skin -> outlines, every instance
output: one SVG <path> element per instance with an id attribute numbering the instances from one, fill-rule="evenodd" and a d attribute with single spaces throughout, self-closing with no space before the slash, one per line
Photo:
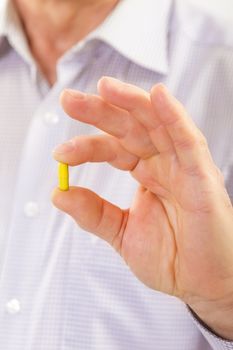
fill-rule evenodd
<path id="1" fill-rule="evenodd" d="M 117 4 L 119 0 L 29 0 L 13 0 L 22 22 L 23 27 L 26 34 L 31 52 L 35 59 L 40 70 L 51 86 L 57 81 L 56 66 L 59 58 L 74 45 L 80 41 L 103 21 Z"/>
<path id="2" fill-rule="evenodd" d="M 103 77 L 98 84 L 99 96 L 85 95 L 78 91 L 66 90 L 61 97 L 61 103 L 68 115 L 75 119 L 95 126 L 104 131 L 103 135 L 77 137 L 53 150 L 55 159 L 73 166 L 88 162 L 107 162 L 115 167 L 129 172 L 139 183 L 138 189 L 134 196 L 132 205 L 128 210 L 124 210 L 106 201 L 87 189 L 72 186 L 69 191 L 63 192 L 58 189 L 54 191 L 52 200 L 56 206 L 73 217 L 77 224 L 86 230 L 92 232 L 112 245 L 142 282 L 151 288 L 177 297 L 184 301 L 216 334 L 233 341 L 233 209 L 224 185 L 223 177 L 213 161 L 205 138 L 187 114 L 183 106 L 160 84 L 153 87 L 150 94 L 134 86 L 129 85 L 112 78 Z"/>
<path id="3" fill-rule="evenodd" d="M 114 79 L 105 77 L 100 80 L 98 87 L 99 96 L 85 95 L 78 91 L 64 91 L 61 97 L 62 106 L 70 117 L 95 126 L 104 131 L 103 135 L 78 137 L 59 147 L 54 151 L 54 159 L 73 166 L 88 162 L 108 162 L 113 166 L 130 173 L 140 183 L 129 210 L 124 210 L 106 201 L 87 189 L 72 186 L 66 193 L 55 189 L 52 200 L 56 206 L 73 217 L 78 225 L 104 239 L 115 248 L 138 278 L 149 287 L 180 298 L 215 332 L 226 339 L 233 340 L 233 211 L 230 199 L 224 186 L 223 176 L 212 160 L 206 140 L 187 114 L 183 106 L 161 85 L 157 85 L 148 93 L 134 86 L 128 85 Z M 102 22 L 118 2 L 111 0 L 31 0 L 14 0 L 23 24 L 30 48 L 41 71 L 52 86 L 56 81 L 56 63 L 65 52 Z"/>

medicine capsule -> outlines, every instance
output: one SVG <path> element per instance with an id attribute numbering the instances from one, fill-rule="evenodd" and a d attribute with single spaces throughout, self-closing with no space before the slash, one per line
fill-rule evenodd
<path id="1" fill-rule="evenodd" d="M 60 163 L 58 165 L 58 174 L 59 186 L 58 186 L 60 190 L 64 191 L 68 191 L 69 189 L 69 171 L 68 164 Z"/>

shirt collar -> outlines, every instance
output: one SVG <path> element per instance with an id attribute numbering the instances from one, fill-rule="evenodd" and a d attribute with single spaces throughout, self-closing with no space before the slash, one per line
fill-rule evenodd
<path id="1" fill-rule="evenodd" d="M 0 4 L 0 38 L 1 40 L 3 36 L 6 35 L 6 21 L 8 9 L 8 0 L 2 0 Z"/>
<path id="2" fill-rule="evenodd" d="M 24 35 L 20 19 L 16 10 L 11 0 L 1 0 L 0 9 L 0 51 L 5 49 L 4 43 L 6 38 L 12 47 L 16 49 L 28 63 L 32 64 L 33 58 L 29 49 L 25 35 Z"/>
<path id="3" fill-rule="evenodd" d="M 164 0 L 159 3 L 153 0 L 121 0 L 107 19 L 94 31 L 87 37 L 87 40 L 94 39 L 99 39 L 105 42 L 114 48 L 124 56 L 139 65 L 165 75 L 168 71 L 168 38 L 171 10 L 173 0 Z M 10 0 L 1 0 L 0 11 L 0 50 L 2 42 L 6 36 L 10 42 L 14 41 L 25 58 L 29 61 L 31 60 L 30 54 L 27 45 L 20 34 L 20 27 L 19 20 Z"/>
<path id="4" fill-rule="evenodd" d="M 173 0 L 164 0 L 159 2 L 152 0 L 121 0 L 113 12 L 103 23 L 97 30 L 92 33 L 90 37 L 98 38 L 104 41 L 113 47 L 123 55 L 135 63 L 144 67 L 167 75 L 168 69 L 168 37 L 171 11 Z"/>

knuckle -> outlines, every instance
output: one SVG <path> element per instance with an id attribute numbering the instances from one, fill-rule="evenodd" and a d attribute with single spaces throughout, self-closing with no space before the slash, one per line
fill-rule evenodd
<path id="1" fill-rule="evenodd" d="M 179 149 L 182 150 L 189 150 L 193 148 L 196 144 L 196 140 L 194 138 L 190 137 L 188 138 L 186 138 L 174 140 L 174 146 Z"/>
<path id="2" fill-rule="evenodd" d="M 196 164 L 195 165 L 191 165 L 189 166 L 183 167 L 183 171 L 186 175 L 194 177 L 198 177 L 201 180 L 205 179 L 208 175 L 207 171 L 203 169 L 204 168 L 200 165 Z"/>
<path id="3" fill-rule="evenodd" d="M 200 132 L 199 136 L 198 137 L 198 143 L 201 148 L 208 148 L 208 143 L 206 137 Z"/>
<path id="4" fill-rule="evenodd" d="M 208 148 L 208 144 L 206 138 L 201 133 L 197 133 L 199 134 L 187 135 L 180 139 L 174 140 L 174 146 L 182 150 L 188 150 L 196 148 L 197 149 L 203 150 Z"/>

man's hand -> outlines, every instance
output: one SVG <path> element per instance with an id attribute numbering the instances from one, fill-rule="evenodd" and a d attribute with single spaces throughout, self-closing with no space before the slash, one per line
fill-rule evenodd
<path id="1" fill-rule="evenodd" d="M 123 210 L 106 201 L 87 189 L 74 187 L 67 192 L 56 190 L 53 195 L 53 202 L 57 207 L 71 215 L 81 227 L 94 233 L 108 242 L 119 252 L 136 276 L 149 287 L 180 298 L 211 328 L 221 336 L 233 340 L 233 209 L 224 185 L 223 177 L 213 161 L 205 138 L 189 117 L 181 104 L 160 84 L 152 88 L 151 95 L 138 88 L 110 78 L 101 78 L 98 88 L 100 96 L 88 95 L 73 91 L 65 91 L 61 98 L 63 108 L 72 118 L 95 126 L 104 131 L 104 135 L 77 137 L 54 152 L 55 159 L 72 165 L 77 165 L 87 162 L 108 162 L 115 167 L 128 171 L 140 183 L 130 210 Z"/>

